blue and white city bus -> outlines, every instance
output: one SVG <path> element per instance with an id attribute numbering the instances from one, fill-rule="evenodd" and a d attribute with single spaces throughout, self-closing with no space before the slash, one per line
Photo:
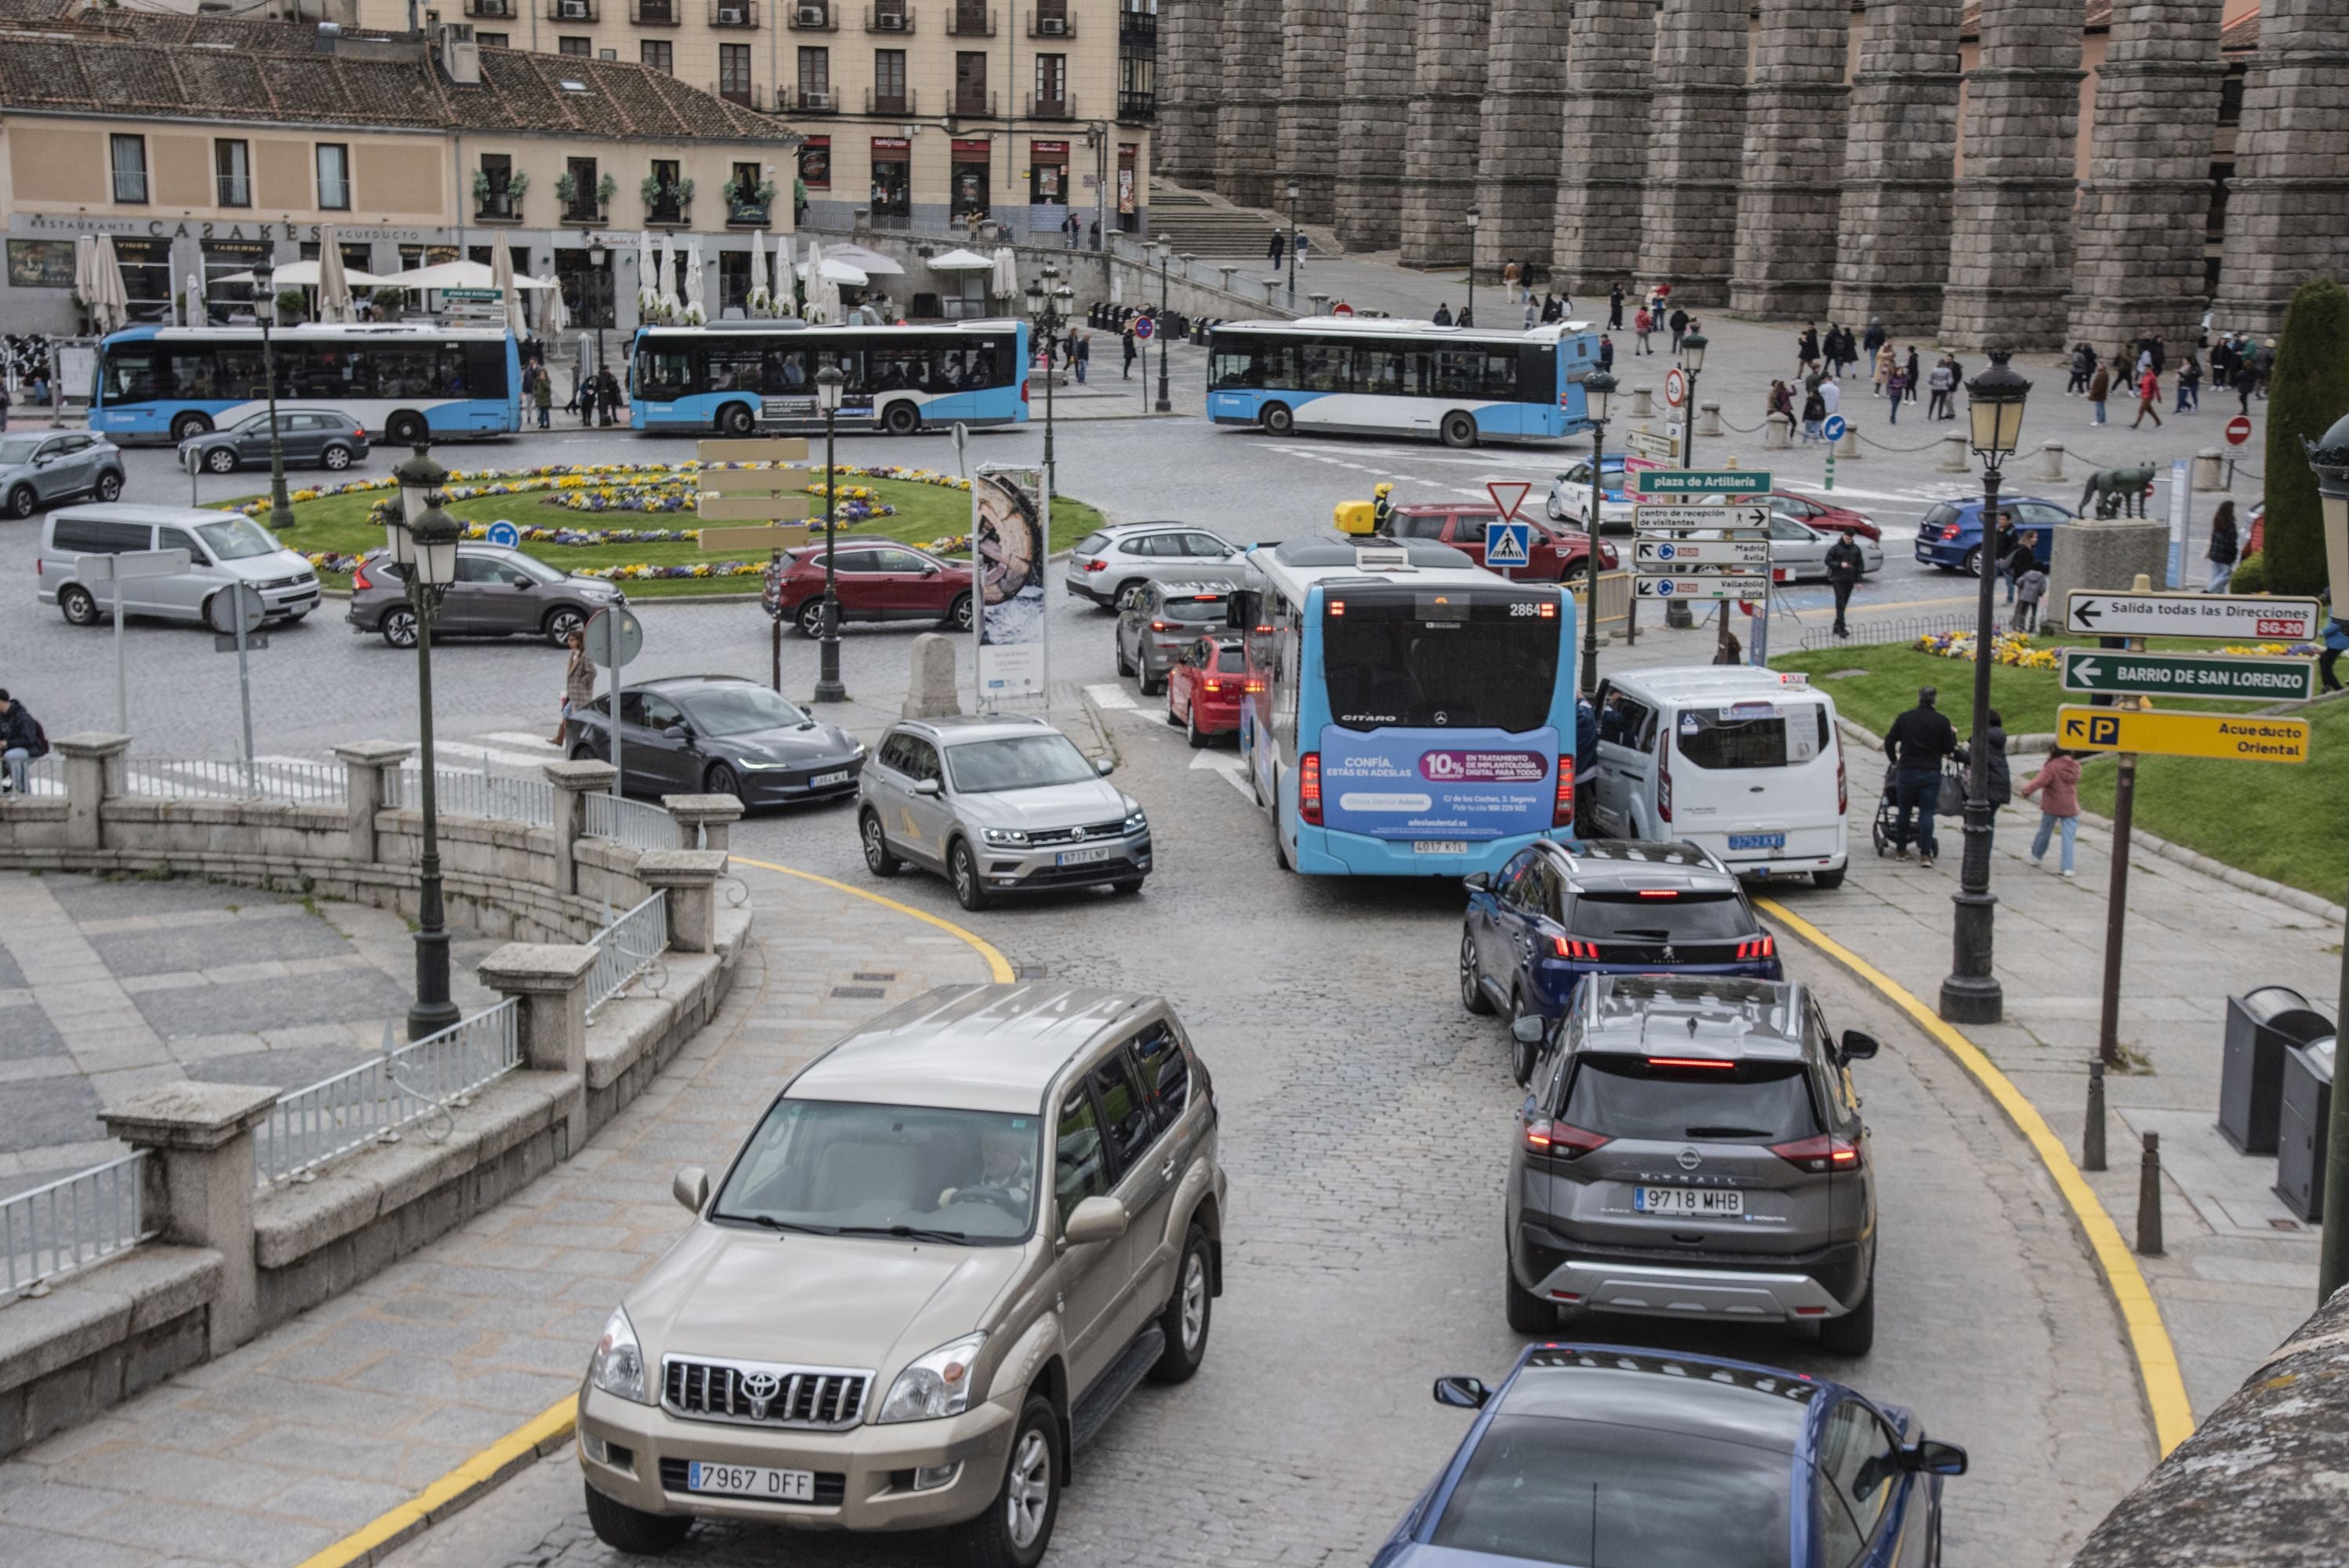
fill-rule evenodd
<path id="1" fill-rule="evenodd" d="M 516 339 L 500 327 L 389 323 L 374 325 L 307 325 L 272 329 L 270 342 L 278 404 L 329 406 L 392 443 L 510 434 L 520 426 L 520 358 Z M 129 327 L 101 341 L 89 428 L 115 438 L 181 441 L 266 410 L 267 387 L 259 327 Z"/>
<path id="2" fill-rule="evenodd" d="M 1497 869 L 1533 840 L 1573 831 L 1576 604 L 1559 586 L 1511 581 L 1481 568 L 1452 547 L 1420 541 L 1371 546 L 1300 539 L 1247 552 L 1251 581 L 1233 595 L 1230 619 L 1247 628 L 1247 667 L 1238 745 L 1254 796 L 1272 814 L 1276 856 L 1300 872 L 1348 875 L 1457 875 Z"/>
<path id="3" fill-rule="evenodd" d="M 824 364 L 838 365 L 845 377 L 838 420 L 904 434 L 953 425 L 1001 426 L 1028 418 L 1027 327 L 1017 320 L 974 320 L 913 325 L 812 325 L 791 320 L 745 320 L 687 326 L 648 326 L 637 330 L 630 370 L 636 428 L 654 431 L 746 436 L 759 429 L 821 428 L 815 375 Z"/>
<path id="4" fill-rule="evenodd" d="M 1526 330 L 1465 329 L 1423 321 L 1323 315 L 1300 322 L 1270 321 L 1221 324 L 1211 330 L 1207 412 L 1216 424 L 1259 426 L 1271 435 L 1336 433 L 1435 438 L 1454 448 L 1483 442 L 1556 439 L 1588 428 L 1581 382 L 1598 365 L 1598 335 L 1582 322 L 1551 324 Z"/>

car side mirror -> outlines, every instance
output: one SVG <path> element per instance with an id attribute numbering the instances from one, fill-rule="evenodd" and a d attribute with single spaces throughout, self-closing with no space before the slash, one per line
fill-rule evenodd
<path id="1" fill-rule="evenodd" d="M 1130 1220 L 1123 1204 L 1112 1197 L 1096 1196 L 1083 1200 L 1071 1213 L 1063 1230 L 1063 1241 L 1071 1246 L 1115 1240 L 1124 1235 Z"/>
<path id="2" fill-rule="evenodd" d="M 1546 1019 L 1537 1015 L 1528 1015 L 1513 1019 L 1510 1025 L 1511 1038 L 1519 1043 L 1528 1045 L 1539 1045 L 1545 1040 L 1547 1031 Z"/>
<path id="3" fill-rule="evenodd" d="M 933 778 L 925 778 L 916 780 L 913 786 L 913 792 L 918 796 L 936 797 L 943 793 L 943 786 L 939 779 Z"/>
<path id="4" fill-rule="evenodd" d="M 1897 1450 L 1899 1462 L 1903 1470 L 1944 1476 L 1961 1476 L 1966 1474 L 1970 1464 L 1967 1451 L 1957 1444 L 1928 1439 L 1912 1445 L 1904 1445 Z"/>
<path id="5" fill-rule="evenodd" d="M 1465 1376 L 1446 1376 L 1435 1379 L 1433 1386 L 1433 1398 L 1439 1404 L 1458 1408 L 1481 1409 L 1488 1402 L 1492 1392 L 1476 1377 Z"/>
<path id="6" fill-rule="evenodd" d="M 515 580 L 513 586 L 519 591 L 529 591 L 535 586 L 534 581 L 526 577 Z"/>
<path id="7" fill-rule="evenodd" d="M 1490 873 L 1481 871 L 1466 874 L 1463 879 L 1464 886 L 1470 892 L 1485 892 L 1490 889 Z"/>
<path id="8" fill-rule="evenodd" d="M 673 1178 L 672 1193 L 678 1202 L 698 1215 L 708 1202 L 709 1187 L 707 1171 L 702 1167 L 689 1165 L 678 1170 Z"/>
<path id="9" fill-rule="evenodd" d="M 1847 1060 L 1863 1060 L 1874 1058 L 1878 1053 L 1880 1047 L 1877 1038 L 1871 1035 L 1857 1030 L 1846 1030 L 1840 1038 L 1840 1056 Z"/>
<path id="10" fill-rule="evenodd" d="M 926 564 L 923 569 L 921 574 L 926 577 L 933 577 L 938 575 L 940 568 L 934 564 Z"/>
<path id="11" fill-rule="evenodd" d="M 665 738 L 674 741 L 683 742 L 691 739 L 691 732 L 688 727 L 681 725 L 673 725 L 667 727 L 663 732 Z"/>
<path id="12" fill-rule="evenodd" d="M 1112 758 L 1103 758 L 1097 760 L 1094 765 L 1097 775 L 1101 777 L 1107 777 L 1113 771 L 1115 764 Z"/>

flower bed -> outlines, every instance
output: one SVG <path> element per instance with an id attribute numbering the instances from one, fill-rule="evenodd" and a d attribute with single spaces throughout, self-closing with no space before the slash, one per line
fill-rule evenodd
<path id="1" fill-rule="evenodd" d="M 2028 636 L 2019 634 L 1998 634 L 1993 636 L 1992 657 L 1994 664 L 2029 669 L 2054 669 L 2059 663 L 2056 649 L 2034 647 Z M 1972 662 L 1975 657 L 1976 634 L 1971 632 L 1959 632 L 1922 635 L 1911 645 L 1918 651 L 1939 657 Z"/>

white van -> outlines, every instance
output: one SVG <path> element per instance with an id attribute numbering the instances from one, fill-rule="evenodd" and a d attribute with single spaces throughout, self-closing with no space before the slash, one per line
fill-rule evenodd
<path id="1" fill-rule="evenodd" d="M 1808 873 L 1822 889 L 1839 885 L 1847 869 L 1846 774 L 1833 700 L 1801 676 L 1738 665 L 1636 671 L 1600 682 L 1597 696 L 1600 732 L 1588 790 L 1587 836 L 1693 841 L 1739 874 L 1763 876 Z"/>
<path id="2" fill-rule="evenodd" d="M 243 513 L 209 509 L 114 503 L 64 508 L 47 515 L 36 560 L 36 596 L 40 603 L 57 604 L 70 624 L 94 625 L 111 614 L 114 583 L 81 583 L 77 577 L 77 557 L 170 549 L 186 549 L 191 566 L 182 574 L 128 579 L 121 585 L 128 614 L 202 624 L 206 602 L 231 581 L 241 578 L 261 592 L 267 622 L 298 621 L 320 603 L 320 585 L 311 563 Z"/>

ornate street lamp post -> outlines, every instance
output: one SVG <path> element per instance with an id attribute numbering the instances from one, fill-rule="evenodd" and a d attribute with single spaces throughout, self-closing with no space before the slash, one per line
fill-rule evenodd
<path id="1" fill-rule="evenodd" d="M 1683 337 L 1682 345 L 1682 366 L 1688 377 L 1687 401 L 1680 421 L 1683 428 L 1682 442 L 1682 468 L 1692 468 L 1692 452 L 1698 379 L 1704 361 L 1708 340 L 1700 333 L 1692 333 Z"/>
<path id="2" fill-rule="evenodd" d="M 834 364 L 824 364 L 816 374 L 818 400 L 825 423 L 825 577 L 819 677 L 812 696 L 817 702 L 845 702 L 847 696 L 840 674 L 839 606 L 835 578 L 836 523 L 835 439 L 837 413 L 842 404 L 845 376 Z"/>
<path id="3" fill-rule="evenodd" d="M 1288 205 L 1290 219 L 1287 257 L 1288 272 L 1287 292 L 1293 302 L 1296 292 L 1296 266 L 1298 233 L 1299 230 L 1297 210 L 1300 193 L 1299 182 L 1293 177 L 1286 183 L 1286 195 Z"/>
<path id="4" fill-rule="evenodd" d="M 1029 310 L 1045 349 L 1045 428 L 1043 463 L 1049 488 L 1057 494 L 1053 411 L 1054 366 L 1059 333 L 1067 321 L 1072 290 L 1062 281 L 1059 268 L 1048 263 L 1040 269 L 1040 280 L 1031 279 L 1025 293 Z M 1162 348 L 1162 399 L 1164 396 L 1163 352 Z"/>
<path id="5" fill-rule="evenodd" d="M 587 253 L 591 263 L 590 283 L 582 298 L 583 315 L 592 317 L 595 328 L 596 371 L 600 374 L 604 368 L 604 322 L 615 295 L 606 264 L 608 252 L 603 242 L 598 238 L 590 241 Z M 591 299 L 586 296 L 590 292 L 597 297 Z"/>
<path id="6" fill-rule="evenodd" d="M 1466 314 L 1473 325 L 1474 303 L 1475 282 L 1475 238 L 1481 221 L 1480 211 L 1473 207 L 1468 209 L 1464 216 L 1465 226 L 1468 232 L 1471 253 L 1468 268 Z"/>
<path id="7" fill-rule="evenodd" d="M 399 487 L 399 508 L 386 525 L 386 541 L 395 567 L 403 578 L 417 626 L 420 788 L 422 826 L 416 954 L 416 995 L 408 1016 L 408 1038 L 416 1041 L 458 1023 L 461 1012 L 450 995 L 450 938 L 445 924 L 440 864 L 437 845 L 437 792 L 430 659 L 431 630 L 445 592 L 456 577 L 457 546 L 464 529 L 440 504 L 448 471 L 431 459 L 427 444 L 420 442 L 392 474 Z"/>
<path id="8" fill-rule="evenodd" d="M 1595 694 L 1599 647 L 1598 626 L 1600 568 L 1599 537 L 1603 487 L 1600 474 L 1603 459 L 1603 438 L 1617 380 L 1606 370 L 1595 370 L 1585 378 L 1586 417 L 1592 429 L 1592 487 L 1589 526 L 1587 531 L 1587 591 L 1583 619 L 1583 655 L 1580 687 L 1585 696 Z"/>
<path id="9" fill-rule="evenodd" d="M 2320 1302 L 2349 1281 L 2349 1085 L 2341 1080 L 2342 1048 L 2336 1038 L 2333 1054 L 2334 1076 L 2327 1135 L 2319 1281 Z M 2318 479 L 2330 596 L 2330 615 L 2336 624 L 2349 614 L 2349 416 L 2344 416 L 2308 449 L 2308 459 Z M 2349 942 L 2344 942 L 2339 1004 L 2349 1005 Z M 2349 1020 L 2349 1012 L 2336 1012 L 2337 1016 Z"/>
<path id="10" fill-rule="evenodd" d="M 276 409 L 272 332 L 276 308 L 274 261 L 265 253 L 252 268 L 257 297 L 255 313 L 260 325 L 264 352 L 264 383 L 269 417 L 272 476 L 269 523 L 272 531 L 283 531 L 295 525 L 285 477 L 281 431 Z"/>
<path id="11" fill-rule="evenodd" d="M 1160 413 L 1172 412 L 1169 390 L 1166 334 L 1169 316 L 1169 267 L 1173 254 L 1171 242 L 1162 239 L 1157 244 L 1159 271 L 1161 274 L 1161 309 L 1154 328 L 1158 338 L 1159 376 L 1154 411 Z"/>
<path id="12" fill-rule="evenodd" d="M 1988 738 L 1997 567 L 1993 556 L 2003 463 L 2016 449 L 2031 382 L 2009 367 L 2010 350 L 1991 350 L 1992 366 L 1967 384 L 1971 448 L 1984 464 L 1982 519 L 1985 542 L 1979 575 L 1969 770 L 1960 891 L 1954 894 L 1953 966 L 1940 993 L 1940 1016 L 1953 1023 L 1996 1023 L 2002 1017 L 2002 989 L 1992 973 L 1994 897 L 1990 891 L 1993 807 L 1989 799 L 1990 748 Z"/>

